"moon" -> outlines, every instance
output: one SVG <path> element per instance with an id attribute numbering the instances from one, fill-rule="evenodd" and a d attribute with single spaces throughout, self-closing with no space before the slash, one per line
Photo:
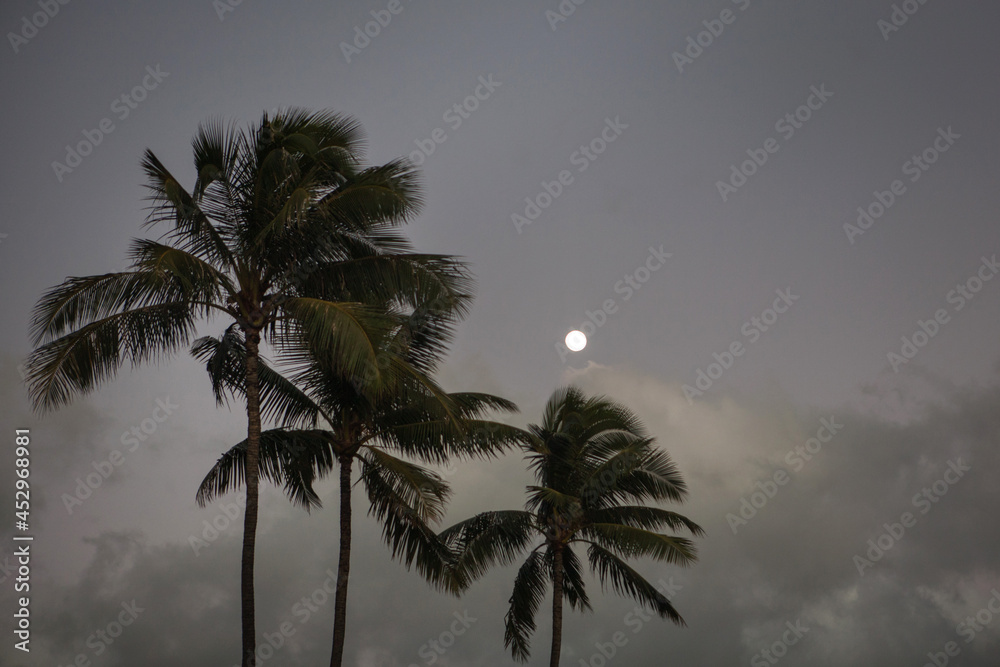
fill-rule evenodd
<path id="1" fill-rule="evenodd" d="M 568 349 L 574 352 L 583 350 L 587 344 L 587 339 L 585 334 L 578 330 L 573 330 L 566 335 L 565 339 L 565 343 Z"/>

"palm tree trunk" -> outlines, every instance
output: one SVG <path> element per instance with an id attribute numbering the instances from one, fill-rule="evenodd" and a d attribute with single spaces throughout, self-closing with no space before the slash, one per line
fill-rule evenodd
<path id="1" fill-rule="evenodd" d="M 243 536 L 241 579 L 242 633 L 242 667 L 255 667 L 255 638 L 254 575 L 255 541 L 258 518 L 259 476 L 259 452 L 261 429 L 260 396 L 258 365 L 260 335 L 258 331 L 251 329 L 245 331 L 246 345 L 246 387 L 248 426 L 247 448 L 245 466 L 246 490 L 246 501 Z"/>
<path id="2" fill-rule="evenodd" d="M 553 619 L 550 667 L 558 667 L 560 661 L 563 608 L 563 577 L 564 579 L 562 553 L 563 545 L 556 544 L 553 551 Z"/>
<path id="3" fill-rule="evenodd" d="M 340 456 L 340 538 L 339 561 L 335 597 L 335 612 L 333 642 L 330 667 L 341 667 L 345 642 L 348 583 L 350 567 L 351 533 L 351 486 L 352 456 Z"/>

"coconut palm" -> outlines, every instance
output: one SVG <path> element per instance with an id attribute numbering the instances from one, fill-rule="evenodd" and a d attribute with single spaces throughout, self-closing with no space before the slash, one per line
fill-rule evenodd
<path id="1" fill-rule="evenodd" d="M 431 334 L 433 320 L 417 312 L 381 341 L 378 354 L 381 366 L 394 368 L 392 387 L 374 396 L 363 391 L 361 384 L 327 359 L 309 359 L 290 382 L 270 368 L 261 376 L 265 411 L 283 426 L 263 432 L 261 440 L 260 475 L 282 486 L 291 501 L 307 509 L 321 505 L 312 483 L 318 478 L 339 470 L 340 535 L 331 666 L 341 666 L 346 637 L 347 598 L 352 540 L 352 473 L 355 463 L 360 467 L 360 479 L 368 497 L 370 514 L 383 525 L 383 537 L 394 558 L 399 558 L 408 569 L 413 565 L 435 587 L 456 594 L 464 587 L 450 567 L 452 554 L 429 526 L 441 519 L 451 489 L 438 473 L 403 458 L 436 464 L 447 463 L 453 457 L 489 457 L 531 438 L 525 431 L 483 418 L 492 411 L 515 412 L 517 406 L 499 397 L 477 393 L 446 393 L 430 378 L 431 362 L 439 356 L 440 335 Z M 240 372 L 243 350 L 233 329 L 220 339 L 204 338 L 196 346 L 199 356 L 205 360 L 220 402 L 226 400 L 227 393 L 244 394 Z M 245 440 L 227 451 L 205 477 L 196 496 L 202 507 L 218 495 L 240 487 L 248 461 Z"/>
<path id="2" fill-rule="evenodd" d="M 635 414 L 623 406 L 603 397 L 588 397 L 574 387 L 556 390 L 547 403 L 541 424 L 528 426 L 534 438 L 523 448 L 537 484 L 529 486 L 525 511 L 493 511 L 480 514 L 443 531 L 441 537 L 457 555 L 456 567 L 463 582 L 477 579 L 493 566 L 510 564 L 527 552 L 528 556 L 518 571 L 505 620 L 505 643 L 516 660 L 526 661 L 530 654 L 530 637 L 536 628 L 535 617 L 550 582 L 553 589 L 550 667 L 557 667 L 560 659 L 564 599 L 573 609 L 590 610 L 581 561 L 573 547 L 585 545 L 590 568 L 602 584 L 647 606 L 661 617 L 683 626 L 684 621 L 666 597 L 625 562 L 638 556 L 687 567 L 697 559 L 692 540 L 656 531 L 683 529 L 700 536 L 704 531 L 691 520 L 672 511 L 640 504 L 647 501 L 682 501 L 687 493 L 685 482 L 667 453 L 659 448 Z"/>
<path id="3" fill-rule="evenodd" d="M 146 225 L 164 225 L 169 229 L 156 240 L 133 240 L 130 265 L 125 271 L 85 277 L 72 277 L 43 295 L 35 309 L 32 329 L 35 348 L 26 365 L 29 394 L 36 409 L 47 410 L 68 403 L 74 396 L 95 390 L 127 361 L 133 366 L 161 360 L 189 344 L 199 321 L 220 317 L 233 324 L 244 350 L 243 378 L 247 415 L 247 474 L 241 581 L 243 666 L 255 665 L 254 550 L 258 508 L 258 465 L 261 436 L 260 345 L 271 343 L 280 354 L 326 354 L 355 374 L 375 369 L 369 387 L 375 392 L 391 370 L 375 366 L 375 339 L 394 324 L 385 303 L 428 303 L 428 292 L 437 296 L 442 311 L 458 317 L 467 306 L 469 281 L 464 265 L 446 256 L 416 255 L 394 228 L 410 219 L 421 206 L 419 187 L 413 167 L 403 160 L 362 168 L 362 133 L 357 121 L 332 113 L 287 109 L 244 130 L 216 121 L 200 127 L 193 142 L 195 170 L 193 187 L 188 192 L 150 150 L 143 158 L 150 204 Z"/>

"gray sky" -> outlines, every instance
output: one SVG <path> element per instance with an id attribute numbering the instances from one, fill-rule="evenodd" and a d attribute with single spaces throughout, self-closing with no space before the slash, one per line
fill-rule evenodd
<path id="1" fill-rule="evenodd" d="M 44 290 L 70 276 L 118 270 L 143 218 L 141 151 L 149 147 L 190 186 L 190 142 L 199 122 L 219 116 L 245 123 L 280 105 L 328 108 L 355 116 L 366 127 L 371 164 L 410 154 L 422 163 L 428 206 L 408 231 L 419 249 L 465 255 L 479 279 L 478 297 L 441 374 L 447 388 L 496 392 L 521 405 L 518 425 L 537 420 L 550 391 L 570 381 L 636 408 L 687 477 L 692 497 L 680 510 L 707 528 L 699 564 L 687 570 L 638 563 L 652 581 L 672 582 L 688 628 L 637 620 L 630 602 L 593 590 L 595 613 L 565 618 L 563 665 L 600 664 L 598 647 L 625 633 L 608 664 L 771 664 L 761 655 L 798 623 L 801 640 L 777 650 L 784 665 L 920 665 L 954 641 L 964 667 L 995 665 L 1000 621 L 987 605 L 1000 586 L 996 521 L 1000 383 L 998 166 L 996 5 L 970 2 L 896 2 L 879 2 L 586 2 L 582 4 L 550 2 L 401 2 L 399 12 L 362 48 L 345 48 L 389 2 L 336 2 L 66 3 L 49 19 L 37 0 L 11 0 L 0 7 L 0 68 L 5 84 L 0 279 L 7 288 L 0 328 L 0 421 L 11 443 L 15 427 L 32 431 L 32 651 L 29 657 L 11 647 L 12 575 L 0 587 L 5 626 L 0 662 L 17 666 L 69 665 L 81 654 L 94 665 L 232 665 L 239 652 L 239 526 L 229 526 L 197 554 L 189 541 L 214 520 L 223 527 L 235 494 L 202 511 L 193 503 L 196 485 L 220 453 L 241 436 L 242 413 L 215 409 L 202 370 L 185 354 L 158 368 L 126 369 L 100 392 L 41 418 L 30 413 L 17 367 L 29 351 L 29 312 Z M 364 510 L 357 512 L 346 662 L 367 667 L 424 666 L 459 614 L 467 625 L 435 665 L 507 665 L 502 626 L 514 570 L 495 571 L 459 600 L 439 595 L 389 557 Z M 336 498 L 324 481 L 325 508 L 307 516 L 270 488 L 262 495 L 257 564 L 258 634 L 294 629 L 267 664 L 306 665 L 329 659 L 332 601 L 305 615 L 300 601 L 321 588 L 336 557 Z M 517 455 L 496 463 L 459 464 L 448 476 L 456 490 L 446 524 L 486 509 L 520 507 L 528 477 Z M 118 449 L 124 457 L 91 496 L 68 510 L 63 498 Z M 559 354 L 562 336 L 589 321 L 590 344 L 579 354 Z M 136 619 L 109 645 L 95 635 L 130 609 Z M 531 665 L 546 662 L 549 623 L 542 613 Z M 13 518 L 0 527 L 0 566 L 12 551 Z M 66 151 L 84 141 L 98 144 L 77 162 Z M 0 497 L 13 498 L 13 475 L 0 476 Z"/>

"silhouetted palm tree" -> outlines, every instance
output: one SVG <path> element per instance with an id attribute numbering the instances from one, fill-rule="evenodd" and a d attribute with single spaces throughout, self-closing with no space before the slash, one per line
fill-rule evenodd
<path id="1" fill-rule="evenodd" d="M 368 168 L 360 167 L 362 135 L 357 121 L 333 113 L 288 109 L 245 130 L 216 121 L 200 127 L 193 143 L 195 178 L 189 193 L 150 150 L 143 159 L 151 205 L 147 225 L 166 224 L 170 229 L 157 240 L 138 239 L 132 243 L 131 266 L 123 272 L 69 279 L 46 293 L 35 308 L 33 324 L 34 350 L 27 363 L 29 392 L 35 408 L 50 409 L 69 402 L 74 395 L 92 391 L 127 361 L 134 366 L 170 355 L 189 344 L 199 320 L 219 316 L 232 323 L 244 352 L 243 383 L 247 409 L 247 474 L 241 581 L 243 666 L 255 665 L 254 550 L 258 510 L 258 464 L 261 434 L 259 358 L 262 338 L 282 352 L 326 354 L 356 375 L 375 368 L 371 386 L 377 387 L 386 373 L 375 364 L 375 339 L 395 324 L 383 305 L 388 302 L 428 303 L 428 294 L 447 295 L 440 310 L 460 315 L 468 298 L 465 266 L 447 257 L 411 254 L 406 240 L 393 229 L 417 213 L 420 203 L 415 171 L 405 160 Z"/>
<path id="2" fill-rule="evenodd" d="M 370 505 L 369 513 L 382 523 L 384 541 L 408 569 L 412 564 L 434 586 L 457 594 L 463 587 L 450 568 L 451 553 L 428 524 L 440 521 L 451 488 L 438 474 L 396 455 L 441 465 L 454 457 L 490 457 L 531 437 L 523 430 L 481 418 L 491 411 L 514 412 L 517 406 L 499 397 L 476 393 L 445 393 L 428 375 L 427 361 L 438 357 L 440 336 L 429 335 L 427 317 L 414 326 L 412 316 L 378 346 L 380 363 L 395 370 L 395 383 L 372 396 L 328 360 L 311 359 L 290 382 L 269 368 L 262 377 L 266 411 L 285 426 L 264 432 L 261 439 L 260 474 L 283 487 L 290 500 L 306 508 L 320 505 L 312 482 L 339 467 L 340 538 L 331 667 L 341 666 L 346 636 L 347 596 L 351 554 L 352 466 L 357 462 Z M 227 391 L 241 393 L 240 373 L 220 370 L 240 368 L 241 345 L 224 339 L 203 338 L 197 345 L 199 354 L 206 362 L 221 401 Z M 203 506 L 215 496 L 240 487 L 247 461 L 245 440 L 226 452 L 207 475 L 198 491 L 198 502 Z"/>
<path id="3" fill-rule="evenodd" d="M 584 585 L 582 564 L 573 547 L 586 545 L 590 568 L 601 582 L 649 607 L 661 617 L 683 625 L 683 619 L 664 595 L 625 562 L 628 558 L 645 557 L 686 567 L 696 560 L 696 549 L 689 539 L 654 531 L 684 529 L 701 536 L 704 531 L 690 519 L 670 511 L 638 504 L 646 501 L 682 501 L 688 492 L 681 475 L 665 451 L 658 449 L 635 414 L 621 405 L 602 397 L 589 397 L 572 387 L 555 391 L 547 403 L 541 425 L 531 425 L 532 441 L 524 447 L 537 484 L 529 487 L 526 511 L 494 511 L 481 513 L 442 532 L 441 537 L 457 553 L 457 573 L 463 582 L 479 578 L 492 566 L 509 564 L 529 551 L 516 576 L 506 620 L 505 644 L 516 660 L 528 660 L 530 638 L 536 627 L 535 616 L 550 582 L 553 586 L 551 667 L 557 667 L 560 659 L 564 597 L 573 609 L 591 609 Z"/>

